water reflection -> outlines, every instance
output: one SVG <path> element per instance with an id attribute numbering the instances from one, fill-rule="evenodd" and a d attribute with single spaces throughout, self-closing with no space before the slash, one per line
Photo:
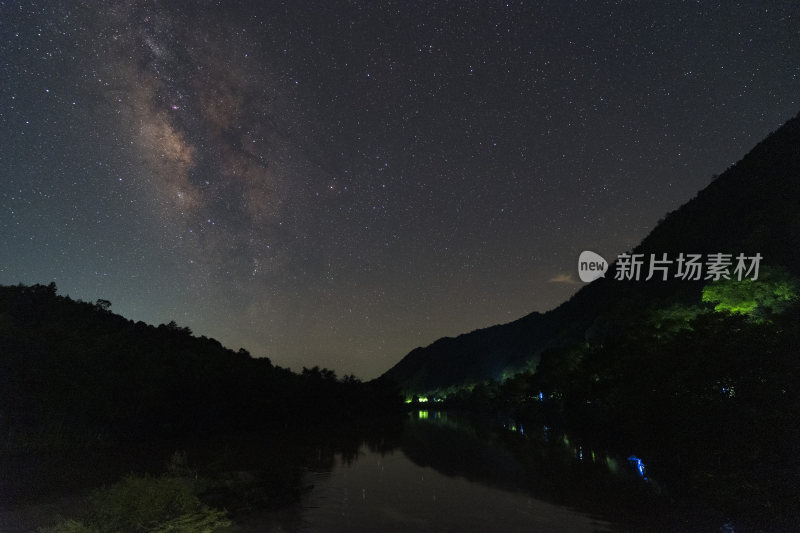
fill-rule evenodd
<path id="1" fill-rule="evenodd" d="M 645 467 L 643 461 L 637 457 L 632 455 L 632 456 L 628 457 L 628 461 L 633 465 L 638 473 L 644 480 L 648 479 L 645 473 Z"/>
<path id="2" fill-rule="evenodd" d="M 627 458 L 627 463 L 630 468 L 620 469 L 620 461 L 618 457 L 610 456 L 603 453 L 599 453 L 591 449 L 587 449 L 587 455 L 593 463 L 603 462 L 608 468 L 609 472 L 615 475 L 625 475 L 634 474 L 644 481 L 651 481 L 646 475 L 646 467 L 644 461 L 639 457 L 632 455 Z M 570 451 L 577 461 L 584 462 L 584 445 L 577 443 L 572 443 L 568 435 L 562 434 L 560 441 L 564 448 Z M 518 424 L 513 421 L 509 421 L 503 424 L 503 428 L 513 433 L 519 432 L 520 437 L 526 438 L 522 424 Z M 542 444 L 550 444 L 550 433 L 551 429 L 546 424 L 543 428 Z"/>
<path id="3" fill-rule="evenodd" d="M 627 515 L 631 510 L 646 514 L 648 527 L 656 514 L 651 512 L 650 484 L 643 482 L 644 463 L 606 455 L 551 429 L 526 426 L 513 421 L 483 420 L 439 410 L 431 404 L 410 413 L 403 425 L 373 432 L 326 434 L 326 438 L 251 437 L 225 438 L 219 443 L 199 443 L 187 452 L 214 483 L 206 496 L 211 505 L 228 510 L 236 524 L 230 532 L 291 531 L 581 531 L 631 530 L 630 524 L 642 525 Z M 151 450 L 146 457 L 162 455 Z"/>
<path id="4" fill-rule="evenodd" d="M 365 449 L 358 461 L 350 465 L 340 464 L 330 473 L 312 475 L 317 487 L 306 503 L 301 531 L 584 531 L 608 530 L 608 524 L 568 508 L 539 500 L 524 493 L 500 489 L 460 477 L 443 474 L 432 467 L 418 466 L 400 450 L 382 456 Z"/>
<path id="5" fill-rule="evenodd" d="M 513 421 L 503 426 L 438 410 L 422 409 L 410 413 L 397 449 L 379 449 L 363 445 L 356 459 L 338 456 L 332 468 L 309 473 L 308 482 L 315 486 L 289 520 L 281 522 L 279 529 L 297 531 L 600 531 L 627 530 L 631 523 L 619 506 L 646 500 L 640 477 L 612 475 L 628 472 L 617 459 L 573 443 L 565 436 L 549 440 L 548 432 L 531 432 Z M 612 522 L 607 517 L 620 516 Z"/>

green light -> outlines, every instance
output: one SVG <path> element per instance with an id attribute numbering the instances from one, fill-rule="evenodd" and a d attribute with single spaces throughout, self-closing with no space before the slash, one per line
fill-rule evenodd
<path id="1" fill-rule="evenodd" d="M 747 279 L 740 281 L 734 279 L 716 281 L 703 288 L 702 295 L 702 301 L 713 303 L 715 312 L 727 312 L 732 314 L 755 315 L 762 316 L 766 313 L 781 313 L 798 294 L 798 281 L 782 269 L 774 268 L 763 268 L 758 280 Z"/>
<path id="2" fill-rule="evenodd" d="M 406 405 L 407 404 L 413 403 L 412 402 L 413 399 L 410 397 L 406 397 L 404 401 L 405 401 Z"/>
<path id="3" fill-rule="evenodd" d="M 419 402 L 422 403 L 426 403 L 428 402 L 428 398 L 424 396 L 420 396 L 418 399 Z"/>
<path id="4" fill-rule="evenodd" d="M 606 462 L 607 466 L 611 472 L 615 474 L 618 473 L 619 469 L 619 465 L 617 461 L 613 458 L 609 457 L 606 457 Z"/>
<path id="5" fill-rule="evenodd" d="M 418 411 L 418 418 L 421 419 L 428 419 L 428 414 L 429 414 L 427 410 L 423 411 Z"/>

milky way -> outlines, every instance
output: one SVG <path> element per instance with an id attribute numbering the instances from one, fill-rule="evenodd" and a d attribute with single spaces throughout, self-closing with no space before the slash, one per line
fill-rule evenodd
<path id="1" fill-rule="evenodd" d="M 57 282 L 60 293 L 86 300 L 107 298 L 123 316 L 156 324 L 172 320 L 234 348 L 242 347 L 291 368 L 318 365 L 373 378 L 417 345 L 554 307 L 579 288 L 574 268 L 579 252 L 588 248 L 610 257 L 635 245 L 665 213 L 679 206 L 800 108 L 799 7 L 793 2 L 592 4 L 460 2 L 329 2 L 205 3 L 136 2 L 20 4 L 0 1 L 0 175 L 0 283 Z"/>

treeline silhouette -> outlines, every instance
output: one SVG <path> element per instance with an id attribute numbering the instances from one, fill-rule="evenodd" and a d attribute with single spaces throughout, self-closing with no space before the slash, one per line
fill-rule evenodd
<path id="1" fill-rule="evenodd" d="M 111 303 L 103 299 L 91 304 L 57 295 L 55 284 L 0 287 L 0 432 L 4 449 L 9 450 L 142 438 L 163 438 L 242 431 L 274 431 L 353 424 L 374 420 L 381 413 L 400 404 L 398 389 L 383 381 L 363 383 L 353 376 L 338 379 L 334 371 L 316 367 L 296 373 L 272 364 L 268 358 L 253 358 L 245 349 L 229 350 L 213 339 L 193 336 L 191 331 L 172 322 L 156 327 L 124 318 L 109 311 Z"/>
<path id="2" fill-rule="evenodd" d="M 798 281 L 787 274 L 785 278 L 765 276 L 764 284 L 773 288 L 750 302 L 754 286 L 734 294 L 713 284 L 702 292 L 705 296 L 725 299 L 692 305 L 653 306 L 646 312 L 634 314 L 587 341 L 545 350 L 535 371 L 523 372 L 502 382 L 492 380 L 449 393 L 443 407 L 499 411 L 530 427 L 548 426 L 563 429 L 592 446 L 647 458 L 648 470 L 683 504 L 715 508 L 721 515 L 737 517 L 751 527 L 762 523 L 800 524 L 800 460 L 795 452 L 800 438 L 800 363 L 800 302 L 797 296 Z M 731 312 L 725 308 L 736 303 L 759 303 L 747 313 Z"/>

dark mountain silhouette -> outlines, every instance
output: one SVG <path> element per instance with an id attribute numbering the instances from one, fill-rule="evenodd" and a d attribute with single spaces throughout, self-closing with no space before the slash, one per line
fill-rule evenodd
<path id="1" fill-rule="evenodd" d="M 715 179 L 694 198 L 664 218 L 633 252 L 664 254 L 673 259 L 680 253 L 759 253 L 763 256 L 762 265 L 782 267 L 797 275 L 800 270 L 800 114 L 763 140 L 741 160 Z M 674 281 L 628 282 L 600 279 L 582 288 L 569 301 L 546 313 L 532 313 L 513 322 L 475 331 L 453 338 L 443 338 L 424 348 L 416 348 L 383 375 L 410 391 L 421 392 L 501 377 L 504 371 L 534 367 L 541 353 L 548 348 L 584 341 L 623 329 L 645 310 L 654 306 L 685 302 L 695 298 L 704 282 Z M 609 278 L 613 278 L 614 264 L 609 270 Z"/>
<path id="2" fill-rule="evenodd" d="M 396 391 L 379 383 L 362 383 L 351 375 L 339 380 L 333 371 L 316 367 L 296 373 L 272 364 L 268 358 L 254 358 L 245 350 L 232 351 L 211 338 L 193 336 L 191 331 L 172 322 L 157 327 L 132 321 L 110 312 L 111 303 L 103 299 L 91 304 L 56 295 L 55 283 L 47 286 L 0 286 L 0 440 L 0 450 L 49 447 L 118 439 L 201 435 L 238 431 L 261 431 L 356 422 L 362 414 L 374 418 L 375 411 L 400 402 Z"/>

